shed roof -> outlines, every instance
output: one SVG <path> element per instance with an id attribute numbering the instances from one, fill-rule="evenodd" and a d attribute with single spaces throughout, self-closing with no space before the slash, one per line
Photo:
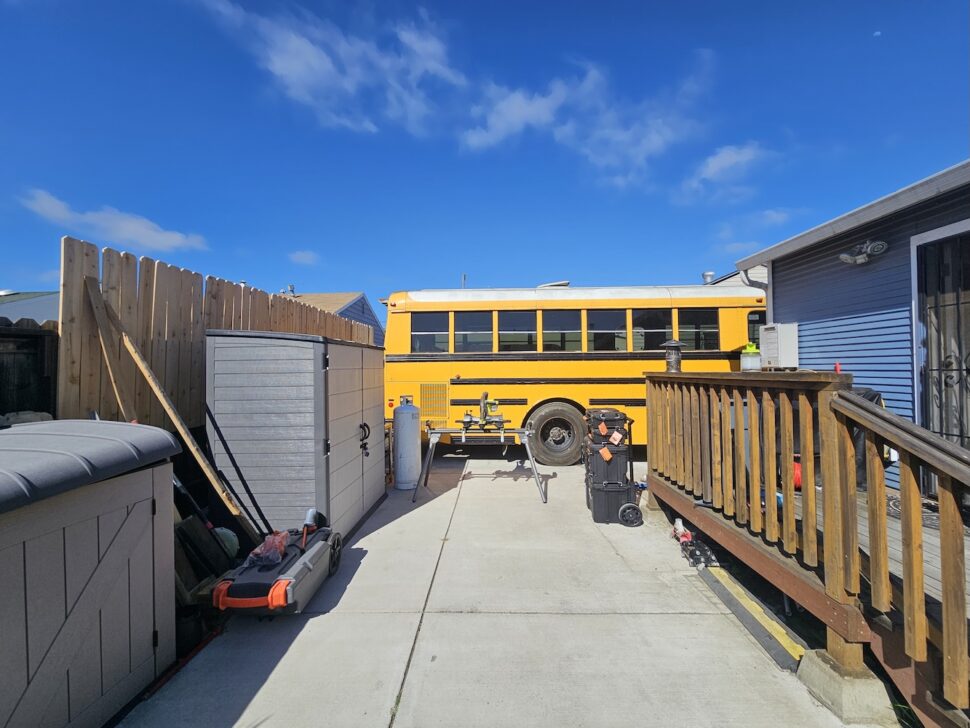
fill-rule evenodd
<path id="1" fill-rule="evenodd" d="M 302 293 L 298 295 L 298 300 L 313 306 L 322 310 L 334 313 L 338 313 L 355 300 L 364 294 L 361 292 L 336 292 L 334 293 Z"/>
<path id="2" fill-rule="evenodd" d="M 19 424 L 0 430 L 0 514 L 52 496 L 126 473 L 164 460 L 182 451 L 179 444 L 170 433 L 155 427 L 117 422 L 86 420 L 59 420 Z"/>
<path id="3" fill-rule="evenodd" d="M 788 255 L 837 235 L 882 218 L 956 188 L 970 183 L 970 160 L 967 160 L 840 216 L 793 237 L 737 261 L 736 266 L 739 270 L 744 270 Z"/>

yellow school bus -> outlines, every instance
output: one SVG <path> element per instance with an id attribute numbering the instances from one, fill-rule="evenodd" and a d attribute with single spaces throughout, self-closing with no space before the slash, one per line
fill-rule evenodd
<path id="1" fill-rule="evenodd" d="M 424 422 L 430 421 L 433 427 L 454 428 L 466 412 L 477 413 L 483 392 L 498 402 L 500 411 L 515 429 L 531 421 L 536 435 L 530 440 L 537 459 L 545 465 L 569 465 L 579 460 L 585 408 L 616 407 L 635 419 L 631 434 L 634 444 L 646 444 L 645 372 L 665 369 L 663 343 L 673 337 L 684 343 L 683 371 L 729 371 L 739 369 L 740 351 L 749 340 L 757 340 L 759 326 L 765 322 L 764 292 L 744 286 L 699 286 L 588 288 L 561 286 L 520 289 L 466 289 L 395 292 L 388 297 L 385 348 L 385 393 L 388 418 L 402 395 L 412 395 Z M 497 438 L 471 432 L 466 440 L 477 443 L 495 443 Z"/>

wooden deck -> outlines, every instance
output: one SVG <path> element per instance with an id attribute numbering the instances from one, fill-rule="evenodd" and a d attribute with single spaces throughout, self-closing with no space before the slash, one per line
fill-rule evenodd
<path id="1" fill-rule="evenodd" d="M 931 601 L 939 604 L 942 600 L 940 529 L 924 525 L 922 530 L 923 538 L 924 570 L 924 591 Z M 891 580 L 901 584 L 903 576 L 903 555 L 901 521 L 891 514 L 887 516 L 887 538 Z M 858 527 L 860 549 L 868 556 L 869 550 L 868 505 L 868 493 L 861 490 L 858 494 Z M 970 618 L 970 539 L 966 539 L 964 548 L 967 571 L 968 618 Z M 821 490 L 817 490 L 817 520 L 819 531 L 824 533 L 823 507 Z M 796 497 L 796 512 L 798 520 L 801 521 L 801 497 L 799 493 Z M 929 611 L 936 612 L 936 608 Z"/>

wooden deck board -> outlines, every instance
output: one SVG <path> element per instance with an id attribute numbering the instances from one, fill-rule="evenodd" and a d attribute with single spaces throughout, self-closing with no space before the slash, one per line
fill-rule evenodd
<path id="1" fill-rule="evenodd" d="M 938 602 L 942 600 L 940 533 L 938 529 L 923 525 L 924 582 L 926 594 Z M 900 520 L 891 515 L 887 519 L 887 542 L 891 576 L 901 581 L 903 573 L 902 529 Z M 858 494 L 859 502 L 857 512 L 860 548 L 868 555 L 869 551 L 867 493 L 863 491 Z M 967 558 L 967 572 L 968 618 L 970 618 L 970 540 L 965 540 L 964 551 Z M 819 531 L 824 533 L 824 524 L 822 514 L 822 496 L 819 490 L 816 506 Z M 801 522 L 801 498 L 799 494 L 796 498 L 796 514 Z"/>

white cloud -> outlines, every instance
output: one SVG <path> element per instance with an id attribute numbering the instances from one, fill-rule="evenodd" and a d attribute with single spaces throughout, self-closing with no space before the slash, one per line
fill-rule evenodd
<path id="1" fill-rule="evenodd" d="M 546 93 L 529 93 L 521 89 L 513 90 L 492 84 L 485 90 L 486 102 L 473 110 L 473 115 L 486 117 L 484 125 L 465 131 L 461 136 L 462 143 L 468 148 L 476 150 L 494 146 L 530 127 L 540 129 L 548 127 L 555 121 L 557 113 L 571 91 L 563 81 L 556 79 L 550 85 Z"/>
<path id="2" fill-rule="evenodd" d="M 20 201 L 25 207 L 46 220 L 67 228 L 66 232 L 91 237 L 101 242 L 143 250 L 170 251 L 178 249 L 207 249 L 205 240 L 200 234 L 184 233 L 163 229 L 156 223 L 140 215 L 125 212 L 106 206 L 94 211 L 82 212 L 75 211 L 66 203 L 45 190 L 33 189 Z"/>
<path id="3" fill-rule="evenodd" d="M 786 223 L 791 219 L 792 213 L 790 210 L 782 208 L 776 208 L 772 209 L 765 209 L 755 214 L 756 220 L 762 225 L 768 227 L 782 225 Z"/>
<path id="4" fill-rule="evenodd" d="M 675 200 L 682 203 L 689 202 L 702 198 L 717 202 L 736 203 L 750 198 L 756 193 L 755 187 L 741 183 L 754 167 L 771 153 L 755 141 L 750 141 L 740 145 L 726 145 L 718 148 L 700 163 L 693 174 L 684 180 Z"/>
<path id="5" fill-rule="evenodd" d="M 745 242 L 733 242 L 724 244 L 720 246 L 720 250 L 726 253 L 733 254 L 747 253 L 759 249 L 762 245 L 756 241 L 747 241 Z"/>
<path id="6" fill-rule="evenodd" d="M 290 261 L 299 265 L 310 266 L 316 265 L 319 261 L 320 257 L 316 252 L 308 250 L 302 250 L 298 251 L 294 251 L 288 254 L 288 257 Z"/>
<path id="7" fill-rule="evenodd" d="M 554 78 L 542 92 L 491 85 L 486 89 L 482 103 L 472 111 L 484 122 L 462 133 L 462 144 L 469 149 L 480 150 L 496 145 L 529 129 L 548 132 L 556 142 L 578 153 L 601 172 L 603 181 L 618 187 L 641 181 L 649 161 L 695 133 L 700 126 L 691 116 L 692 107 L 709 86 L 714 64 L 713 52 L 698 51 L 695 69 L 672 91 L 658 98 L 647 98 L 631 101 L 620 98 L 612 91 L 605 72 L 595 65 L 586 63 L 582 76 L 567 78 Z"/>
<path id="8" fill-rule="evenodd" d="M 60 268 L 55 268 L 53 269 L 49 269 L 40 273 L 36 276 L 37 280 L 48 283 L 52 283 L 59 282 L 60 278 Z"/>
<path id="9" fill-rule="evenodd" d="M 243 43 L 288 98 L 313 110 L 321 125 L 330 128 L 344 128 L 358 132 L 376 132 L 382 119 L 399 124 L 413 134 L 422 134 L 426 121 L 436 109 L 428 91 L 438 86 L 459 87 L 467 84 L 464 75 L 449 64 L 447 47 L 426 13 L 421 13 L 419 22 L 400 23 L 382 38 L 366 38 L 345 32 L 333 23 L 304 11 L 300 15 L 271 17 L 248 11 L 229 0 L 201 0 L 230 32 Z"/>

